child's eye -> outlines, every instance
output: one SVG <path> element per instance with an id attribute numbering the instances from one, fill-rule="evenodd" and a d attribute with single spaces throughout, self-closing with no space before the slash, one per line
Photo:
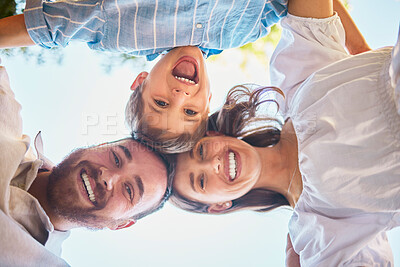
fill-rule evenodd
<path id="1" fill-rule="evenodd" d="M 120 166 L 120 161 L 116 154 L 113 152 L 112 152 L 114 159 L 114 161 L 117 167 L 119 168 Z"/>
<path id="2" fill-rule="evenodd" d="M 199 147 L 199 155 L 202 160 L 204 159 L 204 157 L 203 144 L 200 144 Z"/>
<path id="3" fill-rule="evenodd" d="M 197 112 L 189 109 L 184 109 L 185 114 L 189 116 L 193 116 L 197 114 Z"/>
<path id="4" fill-rule="evenodd" d="M 155 98 L 154 103 L 155 101 L 156 105 L 163 108 L 168 106 L 168 103 L 164 102 L 165 101 L 157 100 Z"/>

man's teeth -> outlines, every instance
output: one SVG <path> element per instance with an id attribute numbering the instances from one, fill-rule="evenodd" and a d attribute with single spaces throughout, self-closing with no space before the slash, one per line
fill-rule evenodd
<path id="1" fill-rule="evenodd" d="M 81 177 L 83 181 L 88 194 L 89 198 L 91 202 L 95 202 L 96 201 L 95 196 L 90 184 L 88 176 L 86 172 L 83 172 L 81 175 Z"/>
<path id="2" fill-rule="evenodd" d="M 234 180 L 236 177 L 236 165 L 235 154 L 233 152 L 229 152 L 229 174 L 232 180 Z"/>
<path id="3" fill-rule="evenodd" d="M 195 84 L 195 82 L 189 79 L 183 77 L 175 76 L 175 78 L 181 81 L 190 83 L 191 84 Z"/>

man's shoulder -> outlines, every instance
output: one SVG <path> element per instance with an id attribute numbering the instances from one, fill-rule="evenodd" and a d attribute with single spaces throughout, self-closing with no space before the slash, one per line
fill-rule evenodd
<path id="1" fill-rule="evenodd" d="M 2 135 L 11 135 L 15 137 L 22 137 L 22 119 L 20 114 L 21 106 L 15 98 L 14 92 L 11 90 L 8 74 L 4 66 L 0 66 L 0 127 Z"/>
<path id="2" fill-rule="evenodd" d="M 22 227 L 10 217 L 2 210 L 0 210 L 0 237 L 2 241 L 0 243 L 0 266 L 22 266 L 28 263 L 32 266 L 69 266 L 66 262 L 52 253 L 36 240 Z"/>

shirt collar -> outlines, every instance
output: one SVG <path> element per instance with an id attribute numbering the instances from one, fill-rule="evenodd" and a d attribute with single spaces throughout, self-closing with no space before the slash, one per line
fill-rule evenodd
<path id="1" fill-rule="evenodd" d="M 43 141 L 41 135 L 41 131 L 39 131 L 35 138 L 34 143 L 35 148 L 37 153 L 38 159 L 39 159 L 43 162 L 41 168 L 41 169 L 52 170 L 55 165 L 52 161 L 50 161 L 45 155 L 44 157 Z"/>
<path id="2" fill-rule="evenodd" d="M 42 221 L 49 233 L 49 238 L 46 242 L 46 247 L 51 251 L 60 257 L 61 248 L 61 244 L 69 235 L 71 231 L 61 231 L 55 230 L 53 225 L 44 210 L 42 209 L 43 213 L 47 216 L 42 216 Z M 55 164 L 44 155 L 43 140 L 42 141 L 41 131 L 39 131 L 35 138 L 34 143 L 35 148 L 38 157 L 42 162 L 40 169 L 52 170 Z M 51 235 L 57 235 L 56 239 L 57 241 L 51 240 L 54 239 Z M 60 250 L 56 252 L 52 250 L 54 248 Z M 50 240 L 50 244 L 47 244 L 49 240 Z M 53 243 L 59 243 L 56 245 Z M 41 208 L 40 204 L 39 205 Z"/>

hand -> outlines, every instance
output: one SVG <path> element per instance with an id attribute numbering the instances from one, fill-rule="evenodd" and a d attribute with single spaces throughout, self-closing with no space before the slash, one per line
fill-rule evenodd
<path id="1" fill-rule="evenodd" d="M 287 238 L 286 255 L 286 259 L 285 264 L 286 262 L 286 267 L 300 267 L 300 263 L 299 256 L 294 250 L 292 244 L 289 234 L 288 233 Z"/>

